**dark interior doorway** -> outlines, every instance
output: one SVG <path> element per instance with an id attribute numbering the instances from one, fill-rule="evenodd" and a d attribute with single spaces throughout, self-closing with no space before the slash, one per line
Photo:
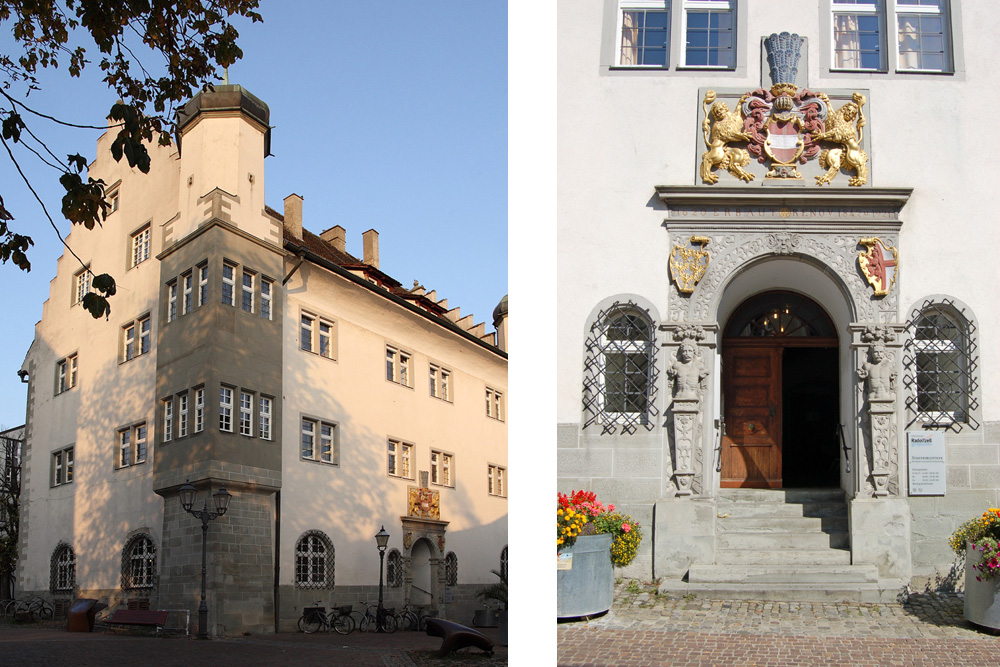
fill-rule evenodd
<path id="1" fill-rule="evenodd" d="M 804 487 L 834 487 L 840 484 L 839 466 L 840 460 L 838 430 L 839 408 L 838 350 L 834 348 L 786 347 L 783 351 L 782 365 L 783 441 L 783 484 L 785 488 Z"/>

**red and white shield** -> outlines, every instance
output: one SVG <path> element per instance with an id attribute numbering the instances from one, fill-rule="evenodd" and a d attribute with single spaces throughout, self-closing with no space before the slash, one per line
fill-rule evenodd
<path id="1" fill-rule="evenodd" d="M 802 122 L 799 118 L 794 116 L 784 119 L 771 117 L 767 124 L 767 137 L 764 144 L 767 154 L 776 162 L 782 164 L 791 164 L 797 159 L 804 149 L 804 144 L 800 135 Z"/>

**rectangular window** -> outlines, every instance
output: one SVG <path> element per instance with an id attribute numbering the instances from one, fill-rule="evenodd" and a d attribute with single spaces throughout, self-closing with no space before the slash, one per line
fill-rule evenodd
<path id="1" fill-rule="evenodd" d="M 205 404 L 205 392 L 204 387 L 199 387 L 194 390 L 195 402 L 195 409 L 194 432 L 197 433 L 202 432 L 204 428 Z"/>
<path id="2" fill-rule="evenodd" d="M 53 487 L 71 483 L 73 480 L 74 451 L 72 446 L 71 446 L 52 453 L 52 485 Z"/>
<path id="3" fill-rule="evenodd" d="M 253 433 L 252 427 L 253 407 L 253 396 L 250 392 L 240 392 L 240 407 L 239 426 L 241 435 L 252 437 Z"/>
<path id="4" fill-rule="evenodd" d="M 118 431 L 118 455 L 117 468 L 124 468 L 130 466 L 131 456 L 131 429 L 128 428 Z"/>
<path id="5" fill-rule="evenodd" d="M 504 419 L 503 398 L 503 393 L 490 387 L 486 387 L 486 413 L 488 417 L 501 421 Z"/>
<path id="6" fill-rule="evenodd" d="M 76 386 L 77 378 L 77 355 L 73 354 L 57 362 L 57 378 L 56 395 Z"/>
<path id="7" fill-rule="evenodd" d="M 628 67 L 667 67 L 669 59 L 670 41 L 670 1 L 624 0 L 619 4 L 619 50 L 618 65 Z"/>
<path id="8" fill-rule="evenodd" d="M 93 276 L 89 268 L 77 272 L 74 276 L 74 299 L 73 304 L 81 303 L 86 295 L 90 293 Z"/>
<path id="9" fill-rule="evenodd" d="M 259 403 L 259 438 L 266 440 L 271 440 L 272 403 L 272 398 L 261 396 Z"/>
<path id="10" fill-rule="evenodd" d="M 301 314 L 300 337 L 300 346 L 303 351 L 313 351 L 313 345 L 312 341 L 313 337 L 313 332 L 315 319 L 311 315 Z"/>
<path id="11" fill-rule="evenodd" d="M 136 266 L 149 258 L 150 244 L 150 228 L 148 225 L 131 236 L 131 261 L 130 268 Z"/>
<path id="12" fill-rule="evenodd" d="M 178 287 L 175 279 L 167 284 L 168 299 L 166 321 L 171 322 L 177 318 L 177 303 Z"/>
<path id="13" fill-rule="evenodd" d="M 122 355 L 121 360 L 124 362 L 130 361 L 137 356 L 148 353 L 150 349 L 150 317 L 147 315 L 124 325 L 122 331 Z"/>
<path id="14" fill-rule="evenodd" d="M 451 371 L 435 364 L 429 364 L 429 370 L 430 392 L 431 396 L 447 401 L 451 401 L 451 390 L 450 386 L 451 382 Z"/>
<path id="15" fill-rule="evenodd" d="M 150 329 L 151 325 L 149 315 L 138 319 L 139 331 L 139 354 L 145 354 L 149 352 L 150 348 Z"/>
<path id="16" fill-rule="evenodd" d="M 147 454 L 147 428 L 145 422 L 133 426 L 122 428 L 117 431 L 116 469 L 120 469 L 146 462 Z"/>
<path id="17" fill-rule="evenodd" d="M 898 31 L 899 58 L 898 69 L 913 71 L 943 72 L 951 71 L 949 38 L 950 32 L 947 22 L 947 9 L 943 0 L 897 0 L 895 6 Z"/>
<path id="18" fill-rule="evenodd" d="M 505 486 L 505 476 L 506 468 L 501 466 L 490 464 L 488 467 L 488 491 L 489 495 L 506 497 Z"/>
<path id="19" fill-rule="evenodd" d="M 191 312 L 193 305 L 193 274 L 190 272 L 181 275 L 182 291 L 182 300 L 181 311 L 182 315 Z"/>
<path id="20" fill-rule="evenodd" d="M 168 398 L 163 401 L 163 441 L 167 442 L 173 439 L 173 398 Z"/>
<path id="21" fill-rule="evenodd" d="M 119 209 L 120 199 L 120 193 L 117 188 L 108 194 L 107 193 L 106 197 L 109 207 L 108 215 L 115 212 Z"/>
<path id="22" fill-rule="evenodd" d="M 883 55 L 882 36 L 882 26 L 884 18 L 884 6 L 881 0 L 833 0 L 833 69 L 884 71 L 886 66 Z"/>
<path id="23" fill-rule="evenodd" d="M 320 459 L 322 462 L 331 463 L 335 462 L 334 457 L 334 424 L 320 422 Z"/>
<path id="24" fill-rule="evenodd" d="M 241 306 L 243 310 L 249 313 L 254 313 L 254 289 L 255 275 L 245 270 L 242 272 L 242 293 Z"/>
<path id="25" fill-rule="evenodd" d="M 301 426 L 301 456 L 305 459 L 316 460 L 315 436 L 316 426 L 314 421 L 303 418 Z"/>
<path id="26" fill-rule="evenodd" d="M 188 435 L 189 401 L 189 397 L 187 393 L 179 394 L 178 401 L 179 405 L 178 412 L 178 437 L 185 437 Z"/>
<path id="27" fill-rule="evenodd" d="M 135 322 L 131 322 L 124 327 L 123 338 L 123 348 L 122 361 L 131 361 L 136 355 L 136 326 Z"/>
<path id="28" fill-rule="evenodd" d="M 411 471 L 411 464 L 413 449 L 413 445 L 389 438 L 387 447 L 388 459 L 388 475 L 409 479 L 413 479 Z"/>
<path id="29" fill-rule="evenodd" d="M 406 386 L 411 386 L 410 366 L 411 358 L 410 353 L 388 345 L 386 347 L 386 379 L 393 382 Z"/>
<path id="30" fill-rule="evenodd" d="M 735 64 L 734 52 L 735 32 L 735 18 L 734 3 L 729 0 L 684 0 L 685 66 L 690 67 L 721 68 L 733 68 Z"/>
<path id="31" fill-rule="evenodd" d="M 304 459 L 335 465 L 339 465 L 339 447 L 336 424 L 329 422 L 307 418 L 303 418 L 301 432 L 301 454 Z"/>
<path id="32" fill-rule="evenodd" d="M 319 347 L 318 351 L 320 355 L 328 358 L 332 358 L 332 323 L 320 319 L 318 327 L 319 329 Z"/>
<path id="33" fill-rule="evenodd" d="M 273 281 L 263 278 L 261 280 L 261 315 L 264 319 L 271 320 L 272 318 L 272 307 Z"/>
<path id="34" fill-rule="evenodd" d="M 431 466 L 430 475 L 432 483 L 444 486 L 453 487 L 454 483 L 452 475 L 453 467 L 453 455 L 435 450 L 431 450 Z"/>
<path id="35" fill-rule="evenodd" d="M 233 419 L 233 389 L 224 386 L 220 388 L 220 400 L 219 427 L 221 431 L 228 432 L 232 432 L 233 428 L 232 417 Z"/>
<path id="36" fill-rule="evenodd" d="M 135 464 L 140 464 L 146 462 L 146 453 L 147 449 L 146 444 L 146 425 L 144 423 L 134 427 L 134 456 L 133 460 Z"/>
<path id="37" fill-rule="evenodd" d="M 198 305 L 203 306 L 207 303 L 208 293 L 208 268 L 206 263 L 198 267 Z"/>
<path id="38" fill-rule="evenodd" d="M 224 305 L 235 306 L 235 276 L 236 266 L 228 262 L 224 262 L 222 276 L 222 302 Z"/>

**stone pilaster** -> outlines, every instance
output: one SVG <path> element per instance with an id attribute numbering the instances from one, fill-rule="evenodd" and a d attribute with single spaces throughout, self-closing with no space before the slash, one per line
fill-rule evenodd
<path id="1" fill-rule="evenodd" d="M 673 479 L 676 489 L 676 496 L 687 496 L 692 494 L 692 481 L 695 476 L 694 461 L 694 450 L 701 445 L 701 428 L 700 419 L 701 413 L 700 400 L 687 400 L 675 399 L 672 408 L 674 436 L 674 470 Z"/>

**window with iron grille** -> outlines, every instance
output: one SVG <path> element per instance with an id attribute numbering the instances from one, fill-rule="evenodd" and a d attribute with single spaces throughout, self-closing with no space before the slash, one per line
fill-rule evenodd
<path id="1" fill-rule="evenodd" d="M 500 564 L 500 572 L 503 580 L 507 582 L 508 570 L 508 546 L 505 545 L 501 551 Z"/>
<path id="2" fill-rule="evenodd" d="M 904 357 L 904 385 L 911 390 L 906 403 L 912 417 L 910 422 L 949 427 L 959 430 L 963 423 L 978 429 L 978 423 L 972 415 L 978 410 L 978 346 L 976 342 L 974 320 L 967 317 L 950 299 L 939 302 L 926 301 L 920 309 L 915 310 L 907 328 L 909 334 Z"/>
<path id="3" fill-rule="evenodd" d="M 458 583 L 458 562 L 457 555 L 453 552 L 448 552 L 445 558 L 445 583 L 449 586 L 456 586 Z"/>
<path id="4" fill-rule="evenodd" d="M 123 590 L 152 588 L 155 582 L 156 568 L 156 550 L 152 540 L 147 534 L 138 534 L 128 540 L 122 552 L 121 575 L 121 586 Z"/>
<path id="5" fill-rule="evenodd" d="M 391 549 L 388 553 L 386 559 L 386 584 L 388 587 L 395 588 L 401 587 L 403 582 L 403 566 L 401 554 L 397 549 Z"/>
<path id="6" fill-rule="evenodd" d="M 328 589 L 334 588 L 334 547 L 328 537 L 320 531 L 309 531 L 300 537 L 296 544 L 295 557 L 295 583 L 297 588 Z"/>
<path id="7" fill-rule="evenodd" d="M 583 402 L 586 415 L 583 428 L 598 424 L 602 429 L 602 433 L 614 433 L 619 430 L 624 434 L 634 433 L 640 426 L 648 430 L 652 429 L 657 412 L 655 404 L 656 381 L 658 374 L 655 363 L 655 326 L 647 313 L 631 302 L 625 303 L 616 302 L 598 315 L 586 340 Z"/>
<path id="8" fill-rule="evenodd" d="M 65 543 L 60 543 L 55 549 L 51 559 L 50 582 L 50 592 L 72 591 L 75 586 L 75 575 L 76 561 L 75 554 L 71 546 Z"/>

